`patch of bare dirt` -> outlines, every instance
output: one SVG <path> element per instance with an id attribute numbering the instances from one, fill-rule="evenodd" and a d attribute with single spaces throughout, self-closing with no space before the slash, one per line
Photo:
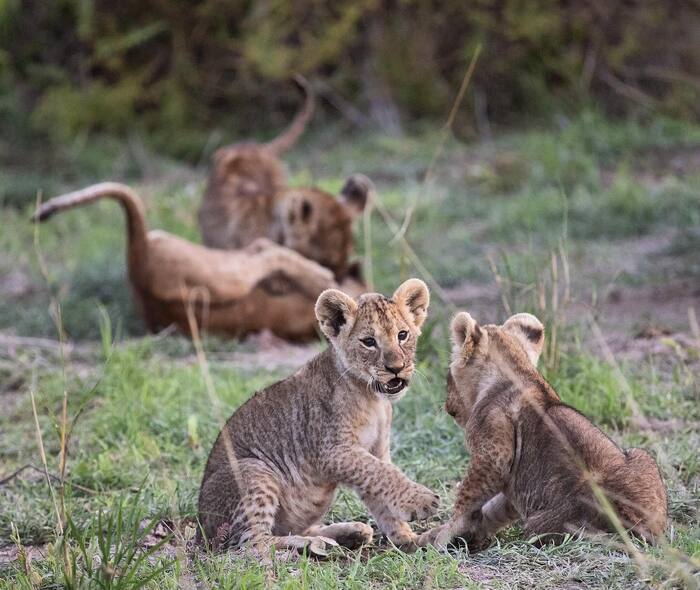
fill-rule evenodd
<path id="1" fill-rule="evenodd" d="M 496 570 L 485 566 L 462 561 L 458 564 L 458 571 L 473 581 L 482 584 L 487 584 L 495 580 L 501 579 Z"/>
<path id="2" fill-rule="evenodd" d="M 12 269 L 0 276 L 0 297 L 5 300 L 10 299 L 15 299 L 31 293 L 35 288 L 26 273 L 18 269 Z"/>
<path id="3" fill-rule="evenodd" d="M 568 311 L 568 316 L 573 319 L 594 315 L 609 350 L 617 357 L 632 361 L 637 361 L 652 357 L 670 357 L 685 361 L 697 360 L 700 353 L 700 343 L 693 333 L 691 317 L 700 313 L 700 286 L 691 281 L 676 281 L 665 284 L 636 287 L 613 287 L 595 309 L 583 304 L 573 304 Z"/>
<path id="4" fill-rule="evenodd" d="M 678 146 L 671 148 L 654 148 L 641 152 L 638 157 L 638 165 L 640 169 L 653 178 L 660 178 L 671 175 L 678 177 L 685 177 L 700 170 L 700 145 L 692 145 L 690 146 Z"/>
<path id="5" fill-rule="evenodd" d="M 18 336 L 9 331 L 1 331 L 0 336 L 0 358 L 5 358 L 19 363 L 26 359 L 26 352 L 31 351 L 36 359 L 45 359 L 53 362 L 60 359 L 62 354 L 68 363 L 81 358 L 86 358 L 90 356 L 95 347 L 89 344 L 79 344 L 69 341 L 62 344 L 59 341 L 47 338 L 42 338 Z"/>
<path id="6" fill-rule="evenodd" d="M 461 309 L 467 310 L 471 314 L 482 324 L 496 322 L 501 314 L 502 308 L 500 291 L 495 281 L 485 282 L 478 282 L 466 281 L 453 287 L 443 289 L 443 292 L 450 303 Z"/>
<path id="7" fill-rule="evenodd" d="M 624 240 L 616 241 L 613 248 L 610 244 L 605 244 L 602 250 L 598 249 L 595 242 L 586 244 L 586 254 L 585 261 L 580 261 L 578 265 L 574 264 L 572 279 L 574 283 L 587 277 L 616 276 L 623 272 L 627 274 L 646 274 L 653 261 L 660 263 L 652 266 L 658 266 L 663 262 L 664 268 L 672 266 L 673 260 L 663 256 L 664 252 L 668 250 L 677 234 L 676 230 L 665 230 L 647 235 Z"/>
<path id="8" fill-rule="evenodd" d="M 46 558 L 48 546 L 46 543 L 41 545 L 32 545 L 22 546 L 21 549 L 16 545 L 8 545 L 0 548 L 0 566 L 16 562 L 20 557 L 20 551 L 23 551 L 28 561 L 35 560 L 41 560 Z"/>
<path id="9" fill-rule="evenodd" d="M 268 331 L 249 336 L 246 340 L 246 344 L 251 350 L 236 352 L 228 356 L 221 364 L 234 368 L 275 370 L 280 369 L 295 369 L 302 366 L 314 357 L 320 350 L 320 343 L 300 344 L 292 344 L 276 336 Z"/>
<path id="10" fill-rule="evenodd" d="M 691 335 L 680 332 L 676 333 L 666 330 L 660 331 L 652 329 L 657 334 L 648 336 L 637 336 L 630 338 L 628 334 L 612 333 L 604 334 L 606 343 L 611 352 L 617 357 L 634 362 L 654 357 L 658 358 L 669 357 L 679 360 L 689 362 L 697 361 L 700 356 L 700 343 Z"/>
<path id="11" fill-rule="evenodd" d="M 32 294 L 36 292 L 39 286 L 32 281 L 28 270 L 24 262 L 18 261 L 6 254 L 0 253 L 0 302 L 4 305 L 8 305 L 21 298 Z"/>

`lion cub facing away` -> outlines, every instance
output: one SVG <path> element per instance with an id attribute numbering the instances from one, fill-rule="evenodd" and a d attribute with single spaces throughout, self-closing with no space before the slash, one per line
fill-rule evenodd
<path id="1" fill-rule="evenodd" d="M 592 532 L 615 530 L 595 494 L 602 492 L 619 517 L 623 526 L 652 543 L 664 533 L 667 516 L 666 491 L 654 459 L 644 449 L 620 449 L 612 440 L 576 410 L 564 404 L 535 367 L 544 344 L 544 326 L 531 314 L 517 314 L 502 325 L 479 326 L 468 313 L 461 312 L 452 321 L 453 358 L 448 376 L 446 410 L 465 431 L 472 458 L 467 473 L 457 492 L 453 515 L 448 522 L 422 535 L 418 545 L 444 545 L 456 537 L 463 537 L 471 548 L 478 548 L 496 531 L 518 518 L 523 518 L 526 535 L 542 535 L 541 541 L 558 540 L 561 534 L 582 529 Z"/>
<path id="2" fill-rule="evenodd" d="M 265 552 L 269 547 L 305 549 L 313 554 L 324 555 L 329 545 L 358 546 L 371 540 L 373 530 L 367 524 L 355 522 L 326 525 L 319 524 L 332 503 L 338 485 L 347 485 L 358 493 L 384 533 L 398 546 L 412 546 L 417 538 L 405 521 L 426 518 L 438 509 L 438 497 L 427 488 L 410 480 L 391 462 L 389 446 L 393 402 L 403 397 L 413 373 L 416 344 L 429 304 L 429 291 L 422 281 L 412 278 L 401 285 L 390 299 L 375 293 L 361 295 L 356 301 L 337 289 L 324 291 L 316 302 L 316 316 L 331 345 L 290 377 L 255 394 L 230 417 L 213 446 L 205 470 L 199 496 L 199 518 L 203 534 L 213 547 L 234 548 L 248 543 Z"/>

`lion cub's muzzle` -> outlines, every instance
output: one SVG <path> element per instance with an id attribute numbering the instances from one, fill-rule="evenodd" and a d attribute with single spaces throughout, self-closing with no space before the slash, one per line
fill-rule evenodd
<path id="1" fill-rule="evenodd" d="M 399 377 L 395 377 L 390 380 L 386 383 L 376 381 L 379 389 L 379 392 L 389 396 L 397 395 L 399 393 L 408 385 L 408 381 Z"/>
<path id="2" fill-rule="evenodd" d="M 403 371 L 397 375 L 395 374 L 389 379 L 385 381 L 378 378 L 373 379 L 373 387 L 376 392 L 384 395 L 390 398 L 397 396 L 406 389 L 409 384 L 412 371 L 409 369 Z"/>

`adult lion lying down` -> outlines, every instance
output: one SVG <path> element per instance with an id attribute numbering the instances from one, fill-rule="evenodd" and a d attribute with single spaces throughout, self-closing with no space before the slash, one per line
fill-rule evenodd
<path id="1" fill-rule="evenodd" d="M 33 221 L 44 221 L 57 212 L 105 198 L 116 200 L 121 204 L 126 214 L 128 237 L 127 241 L 128 275 L 136 299 L 149 330 L 155 331 L 173 324 L 186 334 L 190 331 L 187 313 L 187 305 L 192 305 L 199 326 L 208 331 L 233 336 L 242 336 L 248 333 L 268 329 L 280 337 L 296 340 L 312 338 L 316 333 L 315 302 L 322 290 L 336 286 L 332 272 L 292 251 L 262 238 L 239 250 L 227 251 L 204 247 L 159 230 L 148 231 L 141 199 L 126 185 L 108 182 L 56 197 L 41 205 L 33 217 Z"/>

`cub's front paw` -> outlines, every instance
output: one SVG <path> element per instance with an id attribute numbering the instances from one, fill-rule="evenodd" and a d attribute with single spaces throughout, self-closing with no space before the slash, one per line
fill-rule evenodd
<path id="1" fill-rule="evenodd" d="M 466 549 L 469 554 L 473 554 L 485 550 L 490 546 L 493 539 L 480 532 L 475 531 L 473 532 L 468 532 L 455 536 L 449 541 L 448 546 L 449 549 Z"/>
<path id="2" fill-rule="evenodd" d="M 439 497 L 429 489 L 419 484 L 415 484 L 413 488 L 395 504 L 392 510 L 393 515 L 400 520 L 405 521 L 421 520 L 429 517 L 435 514 L 439 507 Z"/>
<path id="3" fill-rule="evenodd" d="M 486 549 L 490 543 L 490 539 L 481 533 L 476 531 L 457 533 L 451 523 L 447 523 L 437 526 L 420 535 L 417 541 L 418 547 L 424 547 L 430 545 L 443 549 L 466 549 L 470 554 Z"/>

